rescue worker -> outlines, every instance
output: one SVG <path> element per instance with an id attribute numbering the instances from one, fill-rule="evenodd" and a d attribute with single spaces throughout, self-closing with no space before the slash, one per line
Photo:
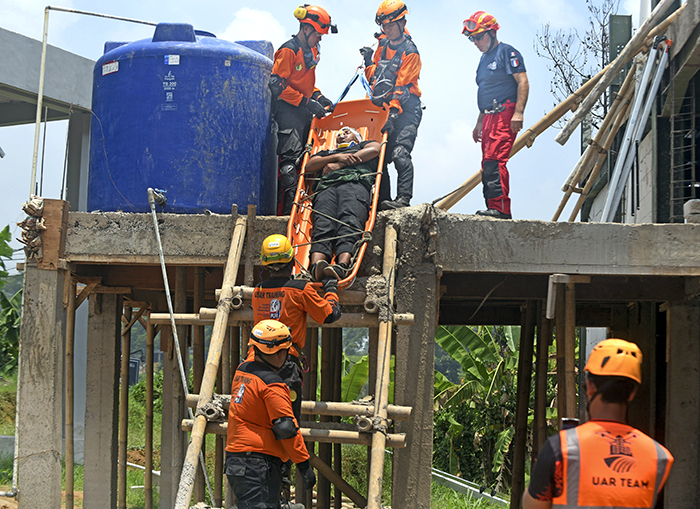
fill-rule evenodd
<path id="1" fill-rule="evenodd" d="M 289 459 L 295 463 L 303 479 L 305 490 L 311 489 L 316 481 L 316 476 L 309 463 L 309 456 L 296 419 L 293 414 L 289 389 L 278 373 L 285 361 L 292 344 L 292 334 L 287 326 L 275 320 L 263 320 L 254 326 L 248 343 L 254 352 L 254 357 L 238 366 L 232 383 L 228 422 L 226 453 L 226 476 L 235 495 L 238 509 L 266 508 L 275 509 L 280 507 L 280 493 L 282 480 L 281 467 Z M 303 505 L 294 505 L 303 509 Z"/>
<path id="2" fill-rule="evenodd" d="M 341 309 L 338 301 L 337 278 L 327 277 L 323 279 L 323 299 L 308 281 L 292 279 L 291 274 L 294 261 L 292 245 L 284 235 L 276 234 L 267 237 L 263 242 L 261 250 L 262 265 L 269 271 L 270 275 L 268 279 L 261 282 L 253 291 L 252 304 L 255 322 L 266 319 L 278 320 L 292 329 L 292 344 L 287 360 L 278 374 L 289 385 L 292 404 L 296 418 L 300 419 L 301 403 L 302 374 L 300 356 L 306 340 L 307 314 L 319 324 L 336 322 L 341 316 Z M 252 350 L 246 360 L 252 360 Z"/>
<path id="3" fill-rule="evenodd" d="M 595 346 L 585 367 L 587 373 L 586 388 L 590 421 L 582 425 L 561 431 L 547 441 L 540 452 L 532 474 L 529 487 L 523 495 L 522 504 L 523 509 L 541 509 L 554 507 L 577 508 L 653 508 L 673 463 L 673 457 L 664 447 L 640 431 L 626 424 L 628 405 L 633 399 L 641 382 L 642 353 L 636 344 L 619 339 L 607 339 Z"/>
<path id="4" fill-rule="evenodd" d="M 483 11 L 477 11 L 463 23 L 463 33 L 482 53 L 476 74 L 479 114 L 473 133 L 473 141 L 482 143 L 482 177 L 483 191 L 487 209 L 475 212 L 479 215 L 502 219 L 511 219 L 511 202 L 509 196 L 509 173 L 506 165 L 517 133 L 523 126 L 523 116 L 529 92 L 529 84 L 523 59 L 519 51 L 509 45 L 498 41 L 496 32 L 500 27 L 495 17 Z"/>
<path id="5" fill-rule="evenodd" d="M 282 214 L 287 216 L 291 211 L 297 185 L 299 166 L 313 116 L 321 118 L 333 109 L 333 103 L 315 87 L 315 70 L 320 58 L 320 43 L 324 34 L 337 33 L 337 27 L 331 23 L 331 18 L 326 10 L 316 5 L 302 4 L 294 12 L 294 16 L 301 22 L 298 33 L 280 47 L 275 53 L 273 67 L 269 82 L 272 98 L 273 115 L 277 125 L 277 154 L 280 158 L 278 194 L 281 194 Z"/>
<path id="6" fill-rule="evenodd" d="M 384 0 L 379 6 L 375 19 L 382 31 L 376 53 L 370 47 L 364 47 L 360 50 L 365 60 L 365 73 L 372 89 L 372 103 L 389 110 L 389 116 L 381 131 L 387 134 L 386 164 L 393 161 L 397 174 L 397 196 L 395 200 L 387 199 L 382 201 L 380 207 L 383 211 L 409 206 L 413 193 L 414 168 L 411 156 L 422 116 L 421 92 L 418 85 L 421 67 L 421 62 L 417 47 L 405 28 L 408 9 L 402 0 Z"/>
<path id="7" fill-rule="evenodd" d="M 376 181 L 380 144 L 375 141 L 364 141 L 359 131 L 349 126 L 344 126 L 337 132 L 335 149 L 319 152 L 310 157 L 306 165 L 306 173 L 322 172 L 314 187 L 312 244 L 310 250 L 311 273 L 317 281 L 325 277 L 335 277 L 339 280 L 345 279 L 351 266 L 356 243 L 360 239 L 369 215 L 372 187 Z M 334 250 L 337 262 L 329 266 Z"/>

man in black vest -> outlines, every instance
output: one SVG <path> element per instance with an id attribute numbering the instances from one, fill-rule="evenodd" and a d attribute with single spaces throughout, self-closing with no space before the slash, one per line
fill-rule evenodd
<path id="1" fill-rule="evenodd" d="M 409 34 L 405 29 L 407 8 L 402 0 L 384 0 L 379 8 L 375 20 L 382 29 L 378 48 L 376 52 L 367 46 L 360 50 L 365 60 L 365 74 L 372 88 L 372 101 L 377 105 L 389 109 L 390 114 L 381 131 L 388 133 L 387 156 L 387 163 L 393 161 L 397 174 L 397 195 L 396 200 L 386 199 L 381 202 L 381 210 L 388 210 L 409 206 L 413 193 L 414 169 L 411 156 L 417 134 L 418 127 L 422 118 L 421 92 L 418 86 L 421 64 L 419 53 Z"/>

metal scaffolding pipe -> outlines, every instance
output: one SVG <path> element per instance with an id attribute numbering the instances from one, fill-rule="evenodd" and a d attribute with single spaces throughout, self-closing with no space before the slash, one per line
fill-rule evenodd
<path id="1" fill-rule="evenodd" d="M 341 304 L 350 305 L 364 305 L 367 296 L 364 291 L 354 290 L 339 290 L 338 297 Z M 235 286 L 233 289 L 233 295 L 237 295 L 244 301 L 248 302 L 252 300 L 252 296 L 255 288 L 251 286 Z M 221 293 L 221 289 L 215 289 L 215 296 L 218 302 Z"/>
<path id="2" fill-rule="evenodd" d="M 344 313 L 339 320 L 330 324 L 318 324 L 309 317 L 307 323 L 307 327 L 339 328 L 348 327 L 377 327 L 379 322 L 378 314 L 362 313 Z M 209 308 L 201 308 L 198 313 L 174 313 L 174 320 L 177 325 L 213 325 L 216 318 L 216 310 Z M 253 309 L 242 309 L 229 312 L 227 325 L 236 325 L 253 322 Z M 415 317 L 410 313 L 400 313 L 394 315 L 394 323 L 398 325 L 412 325 Z M 152 313 L 152 320 L 153 324 L 171 325 L 171 318 L 169 313 Z"/>

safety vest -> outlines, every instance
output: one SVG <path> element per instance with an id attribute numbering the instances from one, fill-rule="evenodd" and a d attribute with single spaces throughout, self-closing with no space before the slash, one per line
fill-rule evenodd
<path id="1" fill-rule="evenodd" d="M 559 443 L 561 448 L 563 485 L 561 493 L 553 499 L 553 508 L 574 508 L 597 509 L 608 508 L 643 509 L 655 507 L 658 494 L 665 482 L 674 459 L 669 451 L 648 436 L 632 427 L 619 422 L 594 420 L 577 427 L 561 431 Z"/>

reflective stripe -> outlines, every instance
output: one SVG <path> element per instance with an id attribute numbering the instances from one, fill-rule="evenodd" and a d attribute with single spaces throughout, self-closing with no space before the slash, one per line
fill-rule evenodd
<path id="1" fill-rule="evenodd" d="M 664 480 L 665 475 L 669 458 L 664 449 L 658 443 L 654 441 L 656 449 L 657 455 L 657 470 L 653 502 L 652 507 L 655 507 L 658 495 Z"/>
<path id="2" fill-rule="evenodd" d="M 566 442 L 566 480 L 567 484 L 566 489 L 567 501 L 567 505 L 571 507 L 577 507 L 580 475 L 580 450 L 578 436 L 575 427 L 564 431 Z"/>

